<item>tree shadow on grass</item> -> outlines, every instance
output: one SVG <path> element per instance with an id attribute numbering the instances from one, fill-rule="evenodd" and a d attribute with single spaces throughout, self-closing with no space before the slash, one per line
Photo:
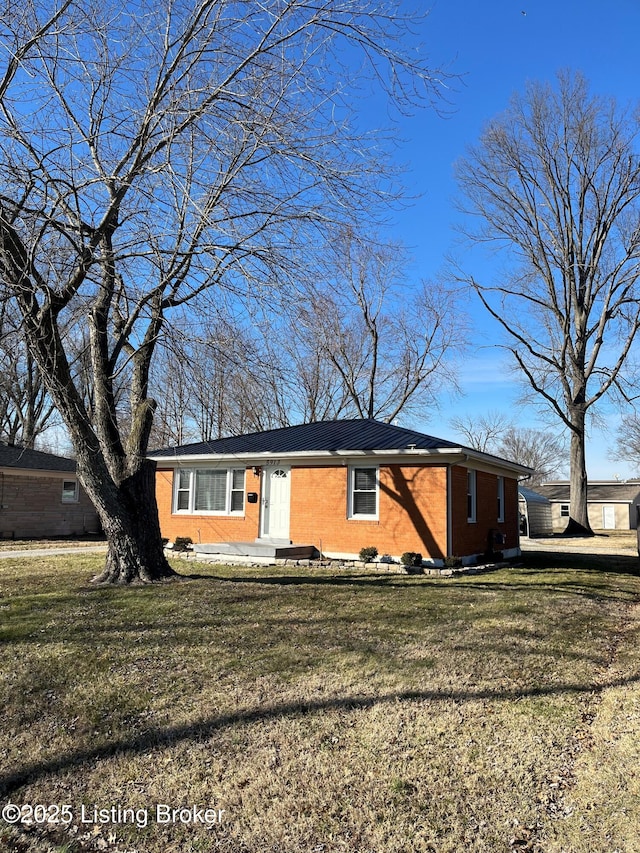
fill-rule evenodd
<path id="1" fill-rule="evenodd" d="M 500 689 L 424 691 L 403 691 L 380 695 L 357 695 L 258 707 L 253 709 L 201 720 L 189 724 L 150 729 L 138 735 L 119 739 L 93 747 L 87 747 L 68 752 L 58 757 L 31 763 L 16 771 L 0 776 L 0 795 L 9 795 L 27 783 L 32 783 L 43 777 L 107 759 L 115 755 L 135 755 L 159 748 L 168 748 L 190 741 L 200 741 L 210 738 L 220 731 L 236 725 L 248 725 L 283 718 L 317 714 L 333 710 L 354 711 L 363 710 L 379 705 L 401 702 L 434 702 L 451 701 L 459 703 L 478 701 L 517 701 L 525 699 L 566 694 L 599 694 L 606 690 L 640 682 L 640 672 L 630 676 L 611 680 L 605 683 L 546 685 L 523 690 Z"/>
<path id="2" fill-rule="evenodd" d="M 508 593 L 543 590 L 555 595 L 566 593 L 592 599 L 610 598 L 623 593 L 626 599 L 634 594 L 631 590 L 617 589 L 609 582 L 590 579 L 587 584 L 579 578 L 578 573 L 590 572 L 597 576 L 606 574 L 637 575 L 637 566 L 632 567 L 625 563 L 621 567 L 609 566 L 606 570 L 587 565 L 583 566 L 573 565 L 548 567 L 544 565 L 527 568 L 517 567 L 517 574 L 505 577 L 503 573 L 468 574 L 455 577 L 447 577 L 377 573 L 363 573 L 343 575 L 285 574 L 258 575 L 252 574 L 214 575 L 192 574 L 187 577 L 193 581 L 239 585 L 339 587 L 349 588 L 403 590 L 428 595 L 430 591 L 470 592 L 493 593 L 500 591 Z M 569 574 L 576 571 L 575 580 Z"/>
<path id="3" fill-rule="evenodd" d="M 373 586 L 390 587 L 395 586 L 406 588 L 407 582 L 423 576 L 380 573 L 334 574 L 328 575 L 292 574 L 255 575 L 251 574 L 217 575 L 192 574 L 188 576 L 190 580 L 222 582 L 240 584 L 292 585 L 325 586 Z"/>
<path id="4" fill-rule="evenodd" d="M 551 569 L 588 570 L 640 575 L 640 557 L 633 555 L 609 554 L 595 551 L 586 553 L 551 551 L 531 551 L 523 553 L 522 560 L 525 567 L 539 569 Z"/>

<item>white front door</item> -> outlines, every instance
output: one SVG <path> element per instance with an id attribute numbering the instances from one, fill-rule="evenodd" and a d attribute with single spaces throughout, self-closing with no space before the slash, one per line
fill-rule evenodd
<path id="1" fill-rule="evenodd" d="M 603 529 L 615 529 L 616 525 L 615 520 L 615 507 L 612 505 L 605 505 L 602 507 L 603 515 Z"/>
<path id="2" fill-rule="evenodd" d="M 290 498 L 290 485 L 291 469 L 287 466 L 268 466 L 263 469 L 262 530 L 262 536 L 266 538 L 289 540 Z"/>

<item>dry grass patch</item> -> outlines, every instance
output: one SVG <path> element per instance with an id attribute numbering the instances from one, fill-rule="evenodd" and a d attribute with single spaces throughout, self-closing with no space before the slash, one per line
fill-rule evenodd
<path id="1" fill-rule="evenodd" d="M 550 564 L 545 555 L 535 555 L 527 567 L 453 580 L 279 568 L 198 568 L 202 576 L 187 583 L 129 589 L 89 588 L 86 583 L 100 563 L 93 555 L 1 562 L 0 567 L 0 693 L 3 740 L 1 786 L 12 803 L 70 803 L 74 819 L 69 831 L 48 834 L 48 842 L 75 851 L 88 849 L 150 853 L 305 851 L 491 851 L 536 848 L 569 810 L 559 788 L 568 785 L 578 754 L 575 737 L 600 703 L 621 631 L 640 590 L 640 580 L 632 575 Z M 224 809 L 221 819 L 206 826 L 178 820 L 162 825 L 155 821 L 156 804 Z M 81 806 L 90 818 L 94 806 L 147 815 L 146 827 L 129 820 L 81 823 Z M 34 844 L 39 836 L 30 831 L 19 842 Z"/>
<path id="2" fill-rule="evenodd" d="M 545 850 L 555 853 L 611 853 L 615 851 L 634 851 L 640 849 L 640 694 L 638 684 L 640 673 L 640 606 L 636 605 L 623 629 L 607 677 L 608 687 L 603 690 L 593 723 L 584 734 L 584 741 L 575 762 L 573 784 L 565 795 L 564 819 L 548 823 Z"/>

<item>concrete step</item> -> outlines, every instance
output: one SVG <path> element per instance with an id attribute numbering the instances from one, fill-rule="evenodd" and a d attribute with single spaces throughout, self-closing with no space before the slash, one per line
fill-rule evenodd
<path id="1" fill-rule="evenodd" d="M 230 542 L 193 544 L 194 553 L 209 554 L 225 554 L 239 556 L 272 557 L 276 559 L 308 559 L 314 557 L 317 552 L 315 546 L 311 545 L 279 544 L 271 542 L 252 542 Z"/>

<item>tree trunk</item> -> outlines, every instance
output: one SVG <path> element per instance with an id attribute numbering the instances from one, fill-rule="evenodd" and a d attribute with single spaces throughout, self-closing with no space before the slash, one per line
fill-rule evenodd
<path id="1" fill-rule="evenodd" d="M 112 483 L 106 486 L 79 466 L 79 477 L 96 508 L 108 543 L 108 551 L 104 570 L 92 580 L 96 583 L 125 584 L 158 582 L 177 576 L 165 557 L 161 537 L 155 494 L 155 463 L 145 462 L 140 471 L 123 481 L 120 486 L 114 488 Z"/>
<path id="2" fill-rule="evenodd" d="M 594 535 L 588 519 L 587 500 L 587 479 L 585 449 L 585 414 L 583 410 L 570 414 L 572 423 L 570 449 L 570 516 L 568 524 L 564 532 L 565 535 Z"/>

